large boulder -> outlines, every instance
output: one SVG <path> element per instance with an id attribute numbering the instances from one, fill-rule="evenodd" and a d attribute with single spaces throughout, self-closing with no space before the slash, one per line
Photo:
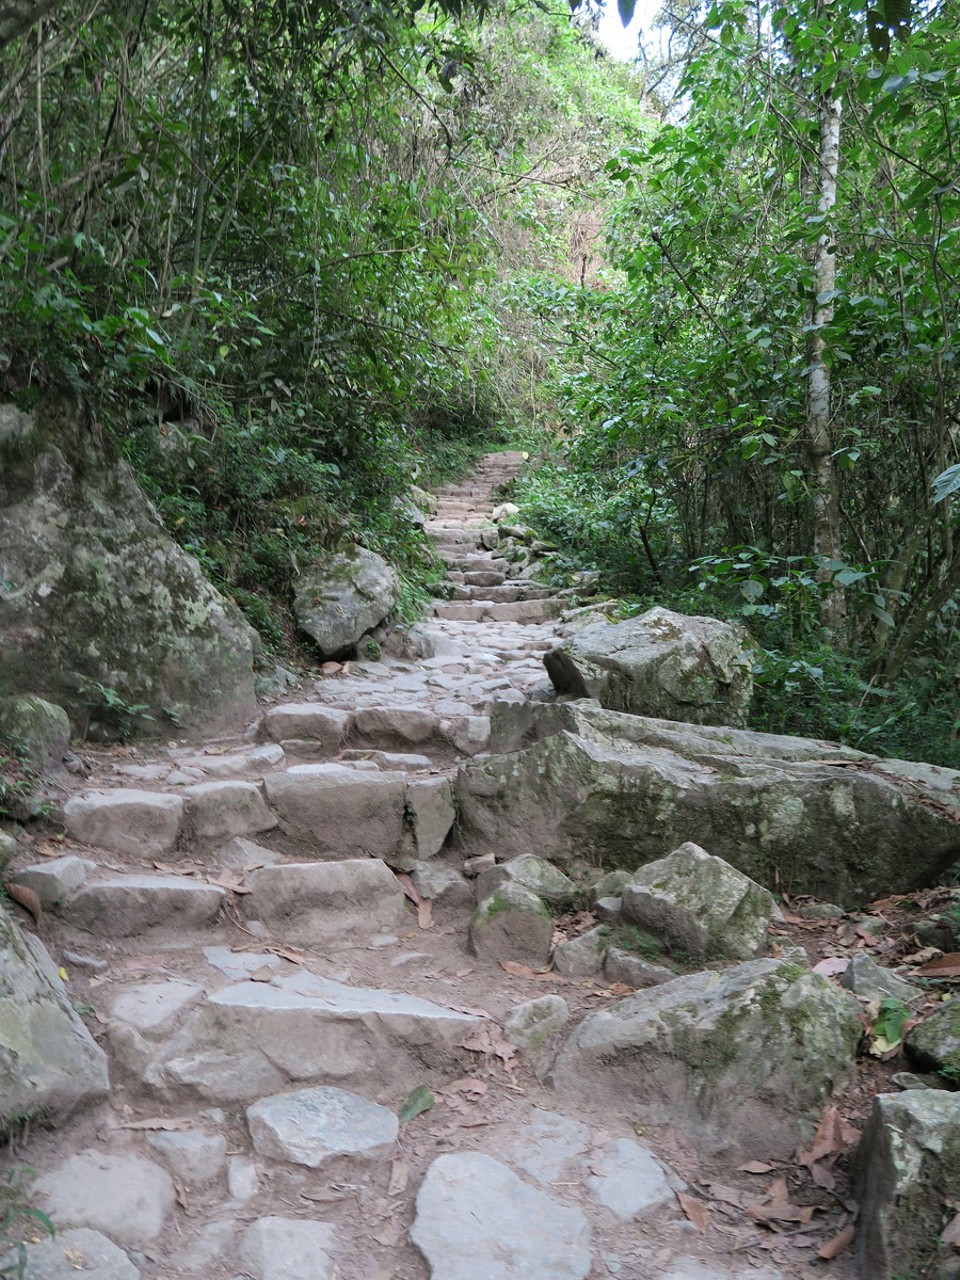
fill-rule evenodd
<path id="1" fill-rule="evenodd" d="M 106 1058 L 74 1011 L 53 961 L 37 939 L 24 935 L 0 906 L 0 1132 L 12 1125 L 35 1116 L 50 1121 L 61 1121 L 82 1106 L 105 1099 L 109 1087 Z"/>
<path id="2" fill-rule="evenodd" d="M 42 772 L 59 771 L 63 765 L 63 757 L 69 745 L 71 729 L 70 722 L 63 708 L 34 695 L 0 698 L 0 740 L 15 751 L 31 768 Z"/>
<path id="3" fill-rule="evenodd" d="M 255 634 L 239 613 L 204 577 L 198 564 L 174 542 L 139 487 L 132 469 L 95 438 L 77 414 L 60 402 L 44 405 L 35 420 L 6 405 L 0 412 L 0 696 L 34 692 L 63 707 L 80 733 L 97 725 L 101 736 L 163 730 L 173 716 L 183 729 L 230 730 L 249 723 L 255 711 L 253 665 Z"/>
<path id="4" fill-rule="evenodd" d="M 957 820 L 960 815 L 960 772 L 878 759 L 819 741 L 714 727 L 687 725 L 606 711 L 588 701 L 560 704 L 495 704 L 490 756 L 461 762 L 458 780 L 458 837 L 465 853 L 531 853 L 563 864 L 582 857 L 597 865 L 635 869 L 692 840 L 770 889 L 778 883 L 827 901 L 855 904 L 892 892 L 908 892 L 932 882 L 957 860 Z M 929 778 L 929 787 L 915 785 L 920 776 Z"/>
<path id="5" fill-rule="evenodd" d="M 594 1102 L 605 1100 L 651 1124 L 678 1124 L 697 1147 L 709 1153 L 724 1151 L 740 1157 L 790 1158 L 798 1143 L 812 1136 L 815 1120 L 831 1093 L 849 1079 L 862 1029 L 856 1002 L 827 980 L 779 960 L 761 958 L 721 971 L 706 971 L 684 976 L 611 1004 L 585 1018 L 561 1046 L 549 1074 L 550 1083 L 564 1092 L 589 1096 Z"/>
<path id="6" fill-rule="evenodd" d="M 955 1214 L 957 1190 L 960 1185 L 960 1094 L 930 1089 L 878 1095 L 855 1156 L 855 1171 L 861 1208 L 858 1241 L 860 1274 L 873 1280 L 893 1280 L 896 1276 L 931 1275 L 939 1236 Z"/>
<path id="7" fill-rule="evenodd" d="M 581 630 L 573 639 L 545 654 L 544 664 L 557 692 L 579 698 L 596 698 L 606 709 L 697 724 L 742 725 L 752 693 L 752 666 L 748 637 L 740 627 L 707 617 L 688 617 L 656 606 L 638 617 L 614 624 L 602 622 Z"/>
<path id="8" fill-rule="evenodd" d="M 324 659 L 334 659 L 347 655 L 364 634 L 381 623 L 394 608 L 399 598 L 399 580 L 396 573 L 382 557 L 364 548 L 353 547 L 328 555 L 315 562 L 299 579 L 295 590 L 294 611 L 299 627 L 313 640 Z"/>

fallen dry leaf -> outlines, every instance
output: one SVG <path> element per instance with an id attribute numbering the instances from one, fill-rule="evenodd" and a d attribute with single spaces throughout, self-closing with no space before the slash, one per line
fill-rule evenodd
<path id="1" fill-rule="evenodd" d="M 773 1165 L 762 1161 L 750 1161 L 737 1167 L 737 1171 L 755 1174 L 765 1174 L 771 1172 L 774 1167 Z"/>
<path id="2" fill-rule="evenodd" d="M 849 957 L 826 957 L 813 966 L 812 972 L 826 977 L 838 975 L 843 972 L 848 968 L 850 961 Z"/>
<path id="3" fill-rule="evenodd" d="M 418 904 L 418 927 L 422 930 L 427 930 L 431 928 L 433 924 L 432 915 L 432 901 L 428 899 L 421 899 Z"/>
<path id="4" fill-rule="evenodd" d="M 408 1166 L 400 1161 L 392 1161 L 391 1170 L 387 1190 L 387 1196 L 395 1196 L 403 1193 L 406 1189 L 409 1182 L 410 1171 Z"/>
<path id="5" fill-rule="evenodd" d="M 488 1022 L 480 1025 L 459 1042 L 460 1046 L 472 1052 L 494 1055 L 512 1068 L 511 1060 L 516 1056 L 517 1049 L 507 1038 L 502 1029 L 493 1022 Z"/>
<path id="6" fill-rule="evenodd" d="M 947 978 L 952 977 L 960 977 L 960 952 L 944 953 L 937 958 L 928 960 L 914 971 L 914 976 Z"/>
<path id="7" fill-rule="evenodd" d="M 419 906 L 421 900 L 421 896 L 417 890 L 409 874 L 402 872 L 394 872 L 395 876 L 401 887 L 406 897 L 415 905 Z"/>
<path id="8" fill-rule="evenodd" d="M 537 971 L 526 965 L 513 961 L 499 961 L 500 967 L 506 972 L 514 976 L 544 981 L 550 981 L 560 983 L 570 983 L 570 979 L 553 971 L 543 972 Z"/>
<path id="9" fill-rule="evenodd" d="M 848 1224 L 835 1236 L 817 1251 L 817 1256 L 823 1260 L 830 1261 L 836 1257 L 851 1244 L 855 1237 L 856 1229 L 853 1224 Z"/>
<path id="10" fill-rule="evenodd" d="M 209 875 L 205 878 L 210 885 L 223 888 L 236 895 L 245 895 L 253 892 L 252 888 L 243 885 L 241 879 L 224 868 L 217 875 Z"/>
<path id="11" fill-rule="evenodd" d="M 276 972 L 272 966 L 268 965 L 264 965 L 249 974 L 249 980 L 255 982 L 269 982 L 275 977 Z"/>
<path id="12" fill-rule="evenodd" d="M 10 881 L 5 883 L 4 887 L 8 896 L 29 912 L 38 926 L 41 922 L 42 910 L 40 900 L 35 891 L 27 886 Z"/>
<path id="13" fill-rule="evenodd" d="M 710 1223 L 710 1214 L 704 1202 L 683 1192 L 677 1191 L 676 1196 L 681 1208 L 688 1219 L 702 1235 L 706 1232 Z"/>
<path id="14" fill-rule="evenodd" d="M 338 1203 L 350 1198 L 353 1193 L 348 1191 L 332 1188 L 306 1188 L 299 1191 L 300 1198 L 315 1203 Z"/>
<path id="15" fill-rule="evenodd" d="M 305 964 L 305 958 L 302 953 L 281 945 L 272 944 L 268 944 L 264 946 L 263 950 L 296 965 L 301 966 Z"/>

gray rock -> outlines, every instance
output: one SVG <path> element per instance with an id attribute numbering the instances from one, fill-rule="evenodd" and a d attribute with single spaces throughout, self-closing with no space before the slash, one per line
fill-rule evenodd
<path id="1" fill-rule="evenodd" d="M 442 848 L 452 828 L 456 813 L 451 782 L 445 778 L 429 778 L 409 782 L 406 795 L 406 811 L 413 830 L 414 845 L 418 860 L 433 858 Z"/>
<path id="2" fill-rule="evenodd" d="M 526 1120 L 519 1124 L 510 1126 L 510 1132 L 501 1138 L 503 1158 L 512 1166 L 547 1186 L 563 1179 L 569 1165 L 587 1152 L 591 1144 L 590 1130 L 586 1125 L 561 1114 L 534 1107 Z"/>
<path id="3" fill-rule="evenodd" d="M 79 891 L 69 904 L 69 918 L 78 926 L 92 932 L 121 937 L 134 936 L 147 929 L 176 922 L 178 928 L 198 928 L 208 924 L 217 916 L 227 895 L 222 888 L 174 875 L 130 875 L 90 882 Z"/>
<path id="4" fill-rule="evenodd" d="M 414 885 L 421 897 L 449 905 L 464 905 L 473 902 L 474 896 L 470 885 L 461 872 L 452 867 L 433 861 L 426 862 L 414 861 L 409 868 Z"/>
<path id="5" fill-rule="evenodd" d="M 641 616 L 614 624 L 604 623 L 580 630 L 570 642 L 547 653 L 543 662 L 557 692 L 580 698 L 595 698 L 610 710 L 700 724 L 742 725 L 752 693 L 752 667 L 749 638 L 741 628 L 707 617 L 687 617 L 656 606 Z"/>
<path id="6" fill-rule="evenodd" d="M 936 1256 L 936 1240 L 954 1214 L 960 1167 L 960 1094 L 934 1090 L 913 1090 L 904 1093 L 879 1095 L 856 1152 L 855 1173 L 861 1209 L 857 1241 L 858 1258 L 861 1274 L 875 1280 L 893 1280 L 896 1275 L 925 1274 Z"/>
<path id="7" fill-rule="evenodd" d="M 54 963 L 38 939 L 22 933 L 0 905 L 0 1129 L 17 1118 L 41 1116 L 54 1122 L 61 1121 L 83 1106 L 103 1100 L 109 1089 L 106 1057 L 75 1012 Z"/>
<path id="8" fill-rule="evenodd" d="M 69 718 L 61 706 L 53 704 L 37 696 L 24 694 L 16 697 L 0 697 L 0 740 L 10 746 L 33 768 L 41 772 L 60 772 L 63 767 L 63 757 L 68 748 L 71 734 Z"/>
<path id="9" fill-rule="evenodd" d="M 243 897 L 244 910 L 257 916 L 276 932 L 293 944 L 326 947 L 347 941 L 353 943 L 375 931 L 402 927 L 407 918 L 403 892 L 395 876 L 379 858 L 359 858 L 340 861 L 304 863 L 287 863 L 260 869 L 248 875 L 246 883 L 254 892 Z"/>
<path id="10" fill-rule="evenodd" d="M 729 969 L 691 974 L 612 1003 L 586 1017 L 561 1046 L 550 1073 L 550 1080 L 562 1093 L 587 1094 L 597 1103 L 609 1097 L 620 1109 L 627 1105 L 644 1121 L 676 1124 L 705 1152 L 725 1151 L 742 1158 L 785 1158 L 808 1138 L 826 1099 L 850 1078 L 862 1029 L 855 1002 L 825 979 L 774 959 L 748 961 Z"/>
<path id="11" fill-rule="evenodd" d="M 570 905 L 576 894 L 576 888 L 571 879 L 545 859 L 529 854 L 525 854 L 499 863 L 487 870 L 482 870 L 477 877 L 477 899 L 487 898 L 500 886 L 511 882 L 529 890 L 544 901 L 561 907 Z"/>
<path id="12" fill-rule="evenodd" d="M 274 1216 L 257 1219 L 249 1226 L 243 1236 L 240 1251 L 243 1262 L 256 1280 L 337 1280 L 339 1271 L 335 1261 L 337 1236 L 335 1227 L 330 1223 Z"/>
<path id="13" fill-rule="evenodd" d="M 751 959 L 765 950 L 770 920 L 780 915 L 771 893 L 721 859 L 712 856 L 693 842 L 686 842 L 666 857 L 641 867 L 623 888 L 623 917 L 664 942 L 666 950 L 697 959 Z"/>
<path id="14" fill-rule="evenodd" d="M 18 588 L 0 596 L 0 695 L 35 692 L 62 706 L 81 732 L 88 728 L 103 736 L 131 731 L 156 732 L 171 711 L 184 728 L 226 733 L 245 725 L 254 715 L 253 660 L 256 636 L 242 616 L 205 578 L 197 562 L 178 547 L 139 488 L 133 470 L 89 431 L 83 418 L 61 401 L 47 400 L 24 438 L 0 442 L 0 544 L 4 549 L 3 576 Z M 113 711 L 98 685 L 126 704 L 145 707 L 152 720 Z"/>
<path id="15" fill-rule="evenodd" d="M 955 997 L 944 1004 L 935 1012 L 922 1020 L 906 1035 L 905 1044 L 908 1055 L 923 1070 L 936 1071 L 950 1077 L 955 1081 L 960 1077 L 960 997 Z"/>
<path id="16" fill-rule="evenodd" d="M 458 1045 L 481 1023 L 478 1018 L 414 997 L 383 990 L 352 987 L 301 971 L 265 982 L 241 982 L 216 991 L 187 1017 L 143 1076 L 148 1085 L 177 1092 L 185 1087 L 215 1102 L 248 1101 L 289 1088 L 290 1082 L 347 1083 L 374 1098 L 391 1100 L 422 1081 L 425 1068 L 458 1069 L 467 1054 Z"/>
<path id="17" fill-rule="evenodd" d="M 17 839 L 6 831 L 0 830 L 0 870 L 4 870 L 15 857 L 17 850 Z"/>
<path id="18" fill-rule="evenodd" d="M 622 1138 L 609 1142 L 591 1162 L 594 1172 L 586 1181 L 588 1195 L 624 1222 L 630 1222 L 646 1211 L 674 1203 L 674 1191 L 684 1189 L 682 1181 L 647 1149 L 631 1139 Z"/>
<path id="19" fill-rule="evenodd" d="M 87 1228 L 77 1228 L 58 1231 L 55 1237 L 26 1245 L 27 1263 L 22 1280 L 76 1280 L 78 1273 L 89 1274 L 97 1280 L 140 1280 L 141 1272 L 124 1251 L 101 1233 Z M 15 1268 L 16 1259 L 12 1254 L 5 1258 L 0 1254 L 0 1273 L 6 1265 L 14 1268 L 8 1273 L 13 1276 L 20 1275 Z"/>
<path id="20" fill-rule="evenodd" d="M 521 1003 L 510 1010 L 504 1020 L 503 1029 L 508 1038 L 521 1049 L 537 1050 L 568 1025 L 570 1017 L 569 1009 L 565 1000 L 557 995 L 547 995 Z"/>
<path id="21" fill-rule="evenodd" d="M 282 854 L 242 837 L 234 837 L 217 850 L 214 857 L 221 865 L 239 870 L 254 869 L 263 866 L 274 865 L 282 860 Z"/>
<path id="22" fill-rule="evenodd" d="M 195 984 L 175 981 L 140 984 L 123 991 L 114 999 L 107 1028 L 108 1039 L 118 1060 L 130 1070 L 142 1074 L 156 1055 L 160 1046 L 173 1031 L 183 1014 L 197 1004 L 203 996 L 203 988 Z"/>
<path id="23" fill-rule="evenodd" d="M 301 1165 L 314 1169 L 330 1165 L 361 1171 L 372 1162 L 388 1157 L 393 1151 L 400 1125 L 393 1112 L 358 1095 L 338 1088 L 319 1087 L 262 1099 L 247 1108 L 247 1119 L 253 1145 L 260 1155 Z"/>
<path id="24" fill-rule="evenodd" d="M 101 1232 L 125 1247 L 142 1247 L 159 1236 L 175 1202 L 174 1184 L 169 1174 L 154 1163 L 141 1157 L 115 1154 L 102 1150 L 88 1149 L 70 1156 L 54 1171 L 37 1180 L 34 1188 L 45 1210 L 59 1227 L 87 1227 Z"/>
<path id="25" fill-rule="evenodd" d="M 465 756 L 472 757 L 488 749 L 490 737 L 490 717 L 485 715 L 474 715 L 441 722 L 441 731 L 443 735 L 458 752 Z"/>
<path id="26" fill-rule="evenodd" d="M 554 952 L 554 963 L 558 972 L 566 976 L 581 978 L 591 977 L 600 972 L 609 938 L 609 930 L 601 925 L 577 937 L 558 944 Z"/>
<path id="27" fill-rule="evenodd" d="M 507 879 L 493 893 L 481 900 L 472 915 L 469 926 L 468 944 L 472 955 L 494 961 L 510 960 L 544 965 L 549 957 L 553 930 L 552 919 L 542 900 L 535 893 Z"/>
<path id="28" fill-rule="evenodd" d="M 623 886 L 631 879 L 631 872 L 625 869 L 617 869 L 605 874 L 591 889 L 591 897 L 594 903 L 606 897 L 622 897 Z"/>
<path id="29" fill-rule="evenodd" d="M 180 1182 L 189 1188 L 206 1186 L 219 1178 L 225 1167 L 227 1146 L 225 1137 L 222 1133 L 210 1134 L 197 1130 L 146 1132 L 144 1136 L 147 1144 L 162 1158 Z"/>
<path id="30" fill-rule="evenodd" d="M 354 717 L 354 730 L 357 738 L 374 746 L 381 746 L 395 743 L 414 746 L 428 742 L 438 732 L 439 724 L 438 717 L 431 712 L 402 706 L 378 706 L 358 710 Z"/>
<path id="31" fill-rule="evenodd" d="M 960 816 L 960 772 L 927 768 L 931 789 L 904 784 L 888 762 L 812 740 L 704 726 L 683 725 L 606 711 L 588 702 L 496 707 L 496 755 L 462 762 L 458 779 L 458 828 L 462 849 L 469 855 L 500 851 L 527 852 L 561 863 L 575 859 L 634 869 L 691 839 L 768 888 L 776 877 L 799 892 L 851 903 L 930 882 L 956 859 L 957 820 Z M 935 780 L 938 806 L 919 804 L 916 795 L 932 793 Z M 857 768 L 836 767 L 846 761 L 858 761 Z"/>
<path id="32" fill-rule="evenodd" d="M 84 884 L 89 874 L 96 870 L 96 863 L 71 855 L 19 869 L 13 877 L 17 884 L 29 888 L 36 893 L 41 905 L 46 908 L 67 902 Z"/>
<path id="33" fill-rule="evenodd" d="M 175 845 L 179 837 L 184 805 L 180 796 L 129 789 L 87 792 L 71 798 L 64 806 L 67 833 L 73 840 L 117 853 L 148 857 L 169 852 Z"/>
<path id="34" fill-rule="evenodd" d="M 320 752 L 327 755 L 333 755 L 337 753 L 348 735 L 353 719 L 349 712 L 314 703 L 290 703 L 271 708 L 263 718 L 263 731 L 277 743 L 292 739 L 309 740 L 316 743 Z"/>
<path id="35" fill-rule="evenodd" d="M 233 1200 L 246 1201 L 257 1195 L 260 1187 L 260 1177 L 256 1163 L 247 1157 L 239 1156 L 231 1156 L 228 1163 L 227 1174 L 228 1193 Z"/>
<path id="36" fill-rule="evenodd" d="M 619 896 L 610 896 L 596 899 L 594 906 L 594 914 L 599 921 L 607 924 L 620 922 L 622 918 L 623 899 Z"/>
<path id="37" fill-rule="evenodd" d="M 225 838 L 263 832 L 278 826 L 278 819 L 266 805 L 261 790 L 255 783 L 242 781 L 212 781 L 185 788 L 186 820 L 194 837 L 205 839 Z"/>
<path id="38" fill-rule="evenodd" d="M 431 1280 L 533 1280 L 584 1280 L 591 1268 L 590 1231 L 584 1215 L 527 1185 L 503 1164 L 478 1152 L 443 1155 L 432 1162 L 417 1194 L 415 1220 L 409 1235 L 431 1267 Z"/>
<path id="39" fill-rule="evenodd" d="M 398 775 L 360 772 L 342 765 L 319 764 L 297 766 L 264 779 L 268 800 L 278 813 L 285 831 L 319 856 L 350 857 L 360 854 L 387 857 L 400 849 L 403 834 L 406 785 L 403 778 Z"/>
<path id="40" fill-rule="evenodd" d="M 841 985 L 863 999 L 870 1001 L 878 1001 L 891 997 L 908 1004 L 924 994 L 922 990 L 899 977 L 890 970 L 881 966 L 864 950 L 853 954 L 847 967 L 840 976 Z"/>
<path id="41" fill-rule="evenodd" d="M 197 1280 L 201 1277 L 213 1276 L 222 1258 L 230 1254 L 237 1229 L 237 1223 L 231 1219 L 206 1223 L 201 1226 L 178 1247 L 173 1250 L 166 1262 L 167 1266 Z M 74 1275 L 69 1280 L 77 1280 Z"/>
<path id="42" fill-rule="evenodd" d="M 380 556 L 364 548 L 352 547 L 343 551 L 329 554 L 311 565 L 296 584 L 293 609 L 299 628 L 314 641 L 324 659 L 336 659 L 347 655 L 365 633 L 380 623 L 394 608 L 399 598 L 399 581 L 395 572 Z"/>
<path id="43" fill-rule="evenodd" d="M 640 990 L 668 982 L 677 976 L 675 971 L 663 965 L 658 964 L 636 953 L 617 946 L 608 946 L 605 954 L 603 970 L 606 980 L 612 983 L 622 983 Z"/>

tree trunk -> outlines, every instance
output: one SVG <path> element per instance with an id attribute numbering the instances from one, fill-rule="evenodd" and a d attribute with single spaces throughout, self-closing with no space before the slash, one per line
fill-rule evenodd
<path id="1" fill-rule="evenodd" d="M 57 0 L 0 0 L 0 48 L 18 36 L 26 32 L 40 19 L 56 7 Z"/>
<path id="2" fill-rule="evenodd" d="M 841 100 L 828 93 L 821 100 L 819 110 L 819 142 L 814 194 L 824 230 L 809 253 L 815 281 L 809 316 L 810 327 L 807 348 L 808 378 L 807 382 L 805 439 L 808 467 L 808 481 L 813 503 L 813 555 L 822 560 L 842 560 L 840 506 L 831 435 L 831 378 L 824 329 L 832 321 L 834 312 L 833 298 L 836 276 L 836 252 L 828 222 L 835 204 L 839 156 Z M 825 595 L 822 607 L 822 620 L 827 630 L 839 639 L 844 631 L 845 609 L 843 589 L 835 585 Z M 821 580 L 828 581 L 834 576 L 830 569 L 820 569 Z"/>

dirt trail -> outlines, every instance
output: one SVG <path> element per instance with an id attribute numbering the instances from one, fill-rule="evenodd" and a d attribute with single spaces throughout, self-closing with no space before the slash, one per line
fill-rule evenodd
<path id="1" fill-rule="evenodd" d="M 473 887 L 444 834 L 457 759 L 484 749 L 489 709 L 494 700 L 525 700 L 544 679 L 541 656 L 561 635 L 560 603 L 498 553 L 490 515 L 498 486 L 518 472 L 522 454 L 488 455 L 466 480 L 443 488 L 426 530 L 449 565 L 447 595 L 418 629 L 430 657 L 356 662 L 304 683 L 242 740 L 95 753 L 64 841 L 37 839 L 31 862 L 44 868 L 69 855 L 85 860 L 82 888 L 45 912 L 39 930 L 57 965 L 64 965 L 71 998 L 110 1057 L 110 1100 L 55 1132 L 32 1131 L 16 1157 L 38 1170 L 45 1202 L 58 1224 L 99 1231 L 35 1250 L 28 1276 L 56 1280 L 87 1271 L 103 1280 L 333 1280 L 481 1280 L 616 1276 L 623 1280 L 768 1280 L 812 1276 L 811 1253 L 782 1244 L 775 1261 L 757 1244 L 770 1238 L 731 1209 L 695 1226 L 682 1209 L 682 1195 L 697 1197 L 701 1179 L 757 1188 L 749 1175 L 703 1168 L 678 1131 L 641 1131 L 631 1117 L 560 1097 L 539 1081 L 535 1068 L 545 1057 L 513 1055 L 500 1026 L 513 1006 L 547 995 L 565 999 L 573 1021 L 612 996 L 600 983 L 512 975 L 466 950 Z M 430 907 L 405 902 L 379 854 L 411 869 Z M 420 1085 L 432 1094 L 432 1106 L 391 1132 L 390 1121 Z M 346 1093 L 294 1098 L 317 1086 Z M 840 1280 L 852 1274 L 841 1260 L 829 1272 Z M 435 1161 L 460 1154 L 492 1160 Z"/>

